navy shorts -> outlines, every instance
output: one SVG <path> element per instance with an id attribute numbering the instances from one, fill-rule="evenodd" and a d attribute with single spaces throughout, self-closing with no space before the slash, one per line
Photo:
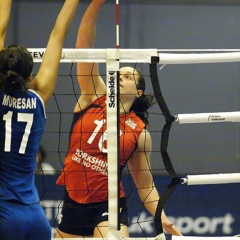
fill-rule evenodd
<path id="1" fill-rule="evenodd" d="M 61 215 L 59 221 L 58 229 L 65 233 L 83 236 L 92 236 L 95 228 L 99 223 L 104 221 L 108 221 L 108 201 L 98 203 L 80 204 L 70 199 L 67 192 L 64 197 L 64 201 Z M 119 205 L 120 211 L 119 218 L 120 224 L 128 226 L 128 215 L 127 204 L 126 198 L 121 198 L 119 201 Z"/>
<path id="2" fill-rule="evenodd" d="M 27 205 L 14 201 L 0 201 L 0 239 L 3 240 L 15 239 L 20 240 L 51 240 L 51 228 L 49 223 L 42 208 L 39 203 Z"/>

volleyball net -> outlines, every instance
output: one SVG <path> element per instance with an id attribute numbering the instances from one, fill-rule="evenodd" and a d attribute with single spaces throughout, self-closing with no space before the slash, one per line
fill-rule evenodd
<path id="1" fill-rule="evenodd" d="M 162 116 L 162 125 L 156 130 L 159 140 L 159 153 L 163 162 L 163 169 L 153 170 L 159 174 L 167 173 L 171 179 L 162 189 L 160 193 L 161 197 L 158 203 L 158 207 L 155 216 L 150 220 L 154 222 L 156 233 L 156 239 L 162 240 L 166 239 L 162 226 L 161 219 L 161 213 L 166 203 L 177 186 L 181 184 L 194 185 L 240 183 L 240 173 L 218 174 L 190 175 L 181 178 L 176 171 L 168 152 L 169 141 L 171 128 L 173 124 L 197 124 L 201 123 L 240 122 L 240 111 L 228 112 L 190 113 L 181 113 L 172 115 L 167 103 L 164 98 L 158 77 L 158 72 L 163 69 L 166 65 L 189 64 L 240 62 L 240 51 L 226 52 L 221 52 L 221 50 L 217 53 L 212 51 L 201 53 L 178 53 L 168 53 L 160 51 L 157 49 L 63 49 L 62 53 L 61 62 L 73 65 L 78 62 L 93 62 L 105 65 L 105 73 L 107 89 L 107 103 L 114 101 L 114 105 L 118 107 L 118 89 L 117 74 L 121 64 L 133 64 L 136 66 L 139 64 L 149 64 L 149 76 L 156 100 L 159 107 L 159 111 L 156 115 Z M 117 107 L 107 108 L 107 122 L 108 160 L 109 216 L 109 239 L 120 239 L 118 216 L 118 162 L 115 160 L 119 158 L 118 140 L 119 134 L 118 118 L 119 110 Z M 72 108 L 65 110 L 70 107 L 67 102 L 68 97 L 77 100 L 78 92 L 75 90 L 76 74 L 71 66 L 71 77 L 73 93 L 71 96 L 65 95 L 63 100 L 58 101 L 58 94 L 55 90 L 54 100 L 58 109 L 55 114 L 60 115 L 64 113 L 70 114 Z M 44 55 L 45 49 L 38 48 L 36 49 L 27 49 L 31 52 L 35 62 L 41 62 Z M 58 142 L 59 156 L 62 160 L 64 154 L 60 149 L 61 143 L 61 138 L 66 132 L 59 128 L 58 139 L 53 141 Z M 213 238 L 207 237 L 178 237 L 172 236 L 172 240 L 198 240 L 203 239 L 207 240 Z M 137 224 L 141 227 L 140 219 L 137 219 Z M 146 236 L 138 239 L 152 239 Z M 221 239 L 229 239 L 233 237 L 221 237 Z M 70 125 L 70 122 L 66 124 Z"/>

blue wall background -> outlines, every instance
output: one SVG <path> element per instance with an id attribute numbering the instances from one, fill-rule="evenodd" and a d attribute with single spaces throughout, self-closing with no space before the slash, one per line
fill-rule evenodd
<path id="1" fill-rule="evenodd" d="M 240 224 L 240 214 L 239 201 L 240 197 L 239 184 L 223 184 L 221 185 L 197 185 L 199 186 L 178 185 L 168 200 L 165 205 L 165 211 L 170 220 L 178 227 L 184 236 L 231 236 L 239 234 Z M 126 195 L 128 199 L 129 217 L 129 229 L 131 237 L 155 237 L 155 229 L 152 216 L 143 207 L 136 190 L 131 180 L 128 175 L 124 175 L 124 184 Z M 44 175 L 36 175 L 36 182 L 41 198 L 41 203 L 45 211 L 47 217 L 50 222 L 54 235 L 57 219 L 61 211 L 61 207 L 60 203 L 64 193 L 64 188 L 56 185 L 55 182 L 58 176 Z M 155 182 L 160 194 L 165 190 L 171 179 L 168 177 L 155 176 Z"/>

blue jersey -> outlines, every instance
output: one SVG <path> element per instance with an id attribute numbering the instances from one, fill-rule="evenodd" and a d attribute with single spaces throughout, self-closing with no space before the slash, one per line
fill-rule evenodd
<path id="1" fill-rule="evenodd" d="M 0 199 L 5 201 L 12 200 L 27 204 L 39 202 L 38 192 L 35 186 L 34 177 L 34 173 L 36 166 L 36 156 L 38 152 L 40 141 L 44 131 L 46 119 L 45 110 L 45 106 L 42 99 L 35 91 L 31 90 L 24 92 L 19 90 L 10 95 L 0 90 L 0 104 L 1 102 L 0 111 Z"/>

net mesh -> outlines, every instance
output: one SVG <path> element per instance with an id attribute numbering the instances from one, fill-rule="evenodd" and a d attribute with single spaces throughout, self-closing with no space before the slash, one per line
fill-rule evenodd
<path id="1" fill-rule="evenodd" d="M 42 141 L 44 143 L 48 142 L 47 150 L 48 152 L 48 159 L 55 159 L 55 164 L 54 164 L 57 174 L 53 176 L 49 176 L 47 170 L 43 170 L 40 180 L 38 177 L 38 187 L 41 199 L 41 203 L 45 210 L 47 216 L 51 223 L 53 231 L 53 238 L 60 216 L 61 218 L 62 198 L 64 194 L 64 190 L 62 187 L 54 185 L 58 175 L 62 169 L 64 162 L 64 160 L 68 146 L 70 126 L 72 121 L 73 109 L 80 93 L 79 87 L 76 78 L 76 63 L 65 63 L 60 66 L 57 86 L 51 99 L 46 108 L 47 116 L 47 123 Z M 125 191 L 128 201 L 128 206 L 132 216 L 129 220 L 130 225 L 129 229 L 130 233 L 137 237 L 148 237 L 150 233 L 154 232 L 154 217 L 144 211 L 145 208 L 142 202 L 136 198 L 138 190 L 133 182 L 129 169 L 127 166 L 123 172 L 123 179 Z M 161 129 L 151 129 L 151 125 L 147 128 L 152 136 L 159 139 L 159 143 L 153 145 L 152 157 L 159 159 L 159 167 L 151 169 L 153 175 L 159 174 L 163 175 L 167 175 L 167 171 L 161 161 L 159 154 L 159 146 L 160 142 L 159 135 L 161 135 Z M 136 64 L 128 63 L 138 69 L 145 69 L 143 72 L 144 78 L 148 81 L 147 85 L 150 85 L 146 91 L 148 92 L 152 92 L 151 84 L 149 84 L 150 78 L 150 74 L 145 65 L 140 63 Z M 154 119 L 163 123 L 164 123 L 164 118 L 162 114 L 156 106 L 155 106 L 149 110 L 149 119 Z M 100 74 L 105 80 L 106 76 L 105 70 L 106 64 L 100 64 Z M 161 193 L 166 186 L 166 183 L 159 182 L 155 184 Z"/>
<path id="2" fill-rule="evenodd" d="M 68 146 L 70 125 L 72 120 L 73 109 L 79 96 L 80 92 L 76 77 L 76 63 L 62 63 L 59 72 L 58 82 L 53 96 L 48 104 L 46 109 L 48 118 L 45 132 L 42 141 L 49 144 L 47 148 L 49 159 L 55 159 L 55 168 L 58 174 L 53 177 L 48 175 L 47 170 L 43 169 L 41 177 L 37 179 L 42 206 L 44 207 L 47 216 L 50 221 L 53 228 L 53 237 L 56 230 L 57 223 L 60 216 L 62 205 L 62 199 L 64 192 L 63 188 L 55 185 L 55 181 L 63 166 L 64 160 Z M 168 127 L 175 119 L 167 110 L 164 106 L 162 101 L 159 106 L 156 103 L 149 111 L 150 125 L 148 129 L 154 139 L 158 139 L 154 143 L 151 158 L 155 159 L 159 159 L 151 170 L 153 175 L 169 176 L 168 180 L 162 181 L 158 178 L 155 182 L 159 192 L 162 197 L 159 206 L 160 211 L 176 186 L 179 182 L 179 178 L 170 162 L 167 163 L 163 161 L 164 157 L 168 159 L 167 149 L 168 145 L 168 141 L 162 141 L 162 133 L 164 130 L 164 126 Z M 129 222 L 130 235 L 133 234 L 135 238 L 141 238 L 145 239 L 149 238 L 149 231 L 155 231 L 156 225 L 154 225 L 154 217 L 147 214 L 141 201 L 136 198 L 138 190 L 133 182 L 129 169 L 126 167 L 123 173 L 123 178 L 126 194 L 128 201 L 129 210 L 135 213 Z M 149 64 L 135 63 L 133 66 L 141 70 L 147 82 L 147 88 L 146 92 L 152 92 L 156 91 L 156 87 L 150 81 L 153 74 L 149 68 Z M 100 64 L 100 74 L 105 80 L 106 74 L 106 63 Z M 185 239 L 196 239 L 193 237 L 173 237 L 172 239 L 180 240 Z M 151 121 L 157 122 L 159 127 L 151 126 Z M 155 63 L 151 67 L 156 68 Z M 127 60 L 123 62 L 127 65 Z M 157 224 L 161 227 L 161 222 Z M 161 228 L 156 230 L 161 232 Z M 160 95 L 155 92 L 155 95 Z M 170 133 L 166 132 L 167 136 Z M 131 61 L 129 64 L 133 64 Z M 170 189 L 168 193 L 167 189 Z M 205 237 L 204 239 L 209 239 Z"/>

